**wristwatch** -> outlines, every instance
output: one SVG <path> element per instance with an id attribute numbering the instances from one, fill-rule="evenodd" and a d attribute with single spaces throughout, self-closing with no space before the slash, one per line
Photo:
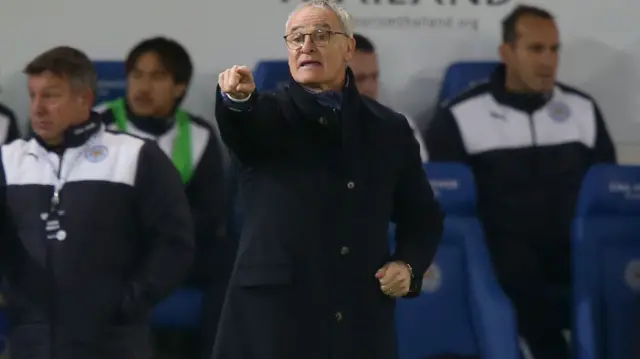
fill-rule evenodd
<path id="1" fill-rule="evenodd" d="M 411 278 L 410 282 L 409 293 L 415 293 L 420 292 L 421 288 L 421 284 L 419 280 L 418 282 L 415 277 L 413 269 L 411 265 L 403 261 L 401 263 L 406 266 L 409 272 Z"/>

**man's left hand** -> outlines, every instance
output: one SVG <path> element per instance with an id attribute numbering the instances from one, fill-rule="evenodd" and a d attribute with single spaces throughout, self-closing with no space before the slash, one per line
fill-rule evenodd
<path id="1" fill-rule="evenodd" d="M 376 272 L 375 276 L 379 281 L 381 290 L 387 295 L 393 297 L 404 297 L 409 291 L 411 283 L 411 273 L 407 264 L 401 261 L 394 261 L 386 264 Z"/>

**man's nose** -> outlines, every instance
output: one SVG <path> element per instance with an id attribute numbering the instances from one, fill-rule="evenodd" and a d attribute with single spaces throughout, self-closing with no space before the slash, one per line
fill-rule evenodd
<path id="1" fill-rule="evenodd" d="M 150 91 L 152 82 L 148 77 L 144 77 L 140 79 L 139 78 L 137 85 L 137 89 L 139 93 L 147 93 Z"/>
<path id="2" fill-rule="evenodd" d="M 555 64 L 557 56 L 557 54 L 554 50 L 550 49 L 545 50 L 540 58 L 542 66 L 549 67 L 553 67 Z"/>
<path id="3" fill-rule="evenodd" d="M 304 53 L 310 53 L 315 52 L 316 48 L 316 46 L 312 38 L 312 36 L 308 35 L 304 37 L 306 38 L 305 39 L 303 45 L 300 50 Z"/>
<path id="4" fill-rule="evenodd" d="M 31 110 L 37 113 L 41 113 L 42 112 L 44 108 L 42 100 L 38 97 L 35 97 L 31 99 Z"/>

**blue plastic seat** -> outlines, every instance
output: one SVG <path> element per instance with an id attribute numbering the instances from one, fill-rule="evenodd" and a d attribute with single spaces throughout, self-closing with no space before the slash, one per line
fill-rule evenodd
<path id="1" fill-rule="evenodd" d="M 446 71 L 444 77 L 441 87 L 439 98 L 440 102 L 451 99 L 478 83 L 486 82 L 499 62 L 488 61 L 480 62 L 471 62 L 459 62 L 451 64 Z"/>
<path id="2" fill-rule="evenodd" d="M 152 319 L 152 326 L 156 328 L 180 330 L 194 330 L 199 329 L 202 316 L 203 292 L 199 289 L 183 287 L 174 292 L 172 295 L 163 301 L 154 308 Z"/>
<path id="3" fill-rule="evenodd" d="M 98 92 L 96 100 L 96 104 L 104 103 L 126 95 L 126 73 L 124 61 L 94 61 L 94 66 L 96 70 L 98 78 Z"/>
<path id="4" fill-rule="evenodd" d="M 8 309 L 7 304 L 5 303 L 3 295 L 0 295 L 0 313 L 0 359 L 9 359 L 9 337 L 11 330 Z"/>
<path id="5" fill-rule="evenodd" d="M 575 359 L 608 359 L 631 358 L 632 338 L 634 327 L 640 324 L 634 322 L 640 296 L 640 167 L 605 165 L 597 165 L 590 170 L 584 180 L 579 198 L 576 217 L 573 223 L 572 243 L 573 247 L 573 311 L 574 317 L 572 341 Z"/>
<path id="6" fill-rule="evenodd" d="M 254 71 L 254 79 L 256 87 L 259 91 L 273 91 L 289 83 L 290 73 L 288 64 L 286 60 L 267 60 L 258 62 Z"/>
<path id="7" fill-rule="evenodd" d="M 442 208 L 447 214 L 443 239 L 434 262 L 424 278 L 423 293 L 420 297 L 411 299 L 399 299 L 397 303 L 397 328 L 400 359 L 423 359 L 430 356 L 444 354 L 475 355 L 485 359 L 519 359 L 519 349 L 515 317 L 511 304 L 496 281 L 489 255 L 485 246 L 483 232 L 479 222 L 475 217 L 476 207 L 475 183 L 471 171 L 465 166 L 457 164 L 431 163 L 425 165 L 426 172 Z"/>

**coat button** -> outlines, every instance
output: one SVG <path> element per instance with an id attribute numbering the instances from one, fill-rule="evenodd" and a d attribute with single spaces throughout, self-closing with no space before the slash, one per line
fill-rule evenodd
<path id="1" fill-rule="evenodd" d="M 336 312 L 335 315 L 336 321 L 340 322 L 341 321 L 343 317 L 341 312 Z"/>
<path id="2" fill-rule="evenodd" d="M 319 120 L 319 122 L 320 124 L 325 126 L 327 125 L 327 121 L 325 117 L 321 117 Z"/>
<path id="3" fill-rule="evenodd" d="M 345 255 L 349 254 L 350 251 L 348 247 L 344 246 L 343 246 L 340 251 L 341 255 Z"/>
<path id="4" fill-rule="evenodd" d="M 347 184 L 347 188 L 349 189 L 353 189 L 355 187 L 355 183 L 353 181 L 349 181 Z"/>

